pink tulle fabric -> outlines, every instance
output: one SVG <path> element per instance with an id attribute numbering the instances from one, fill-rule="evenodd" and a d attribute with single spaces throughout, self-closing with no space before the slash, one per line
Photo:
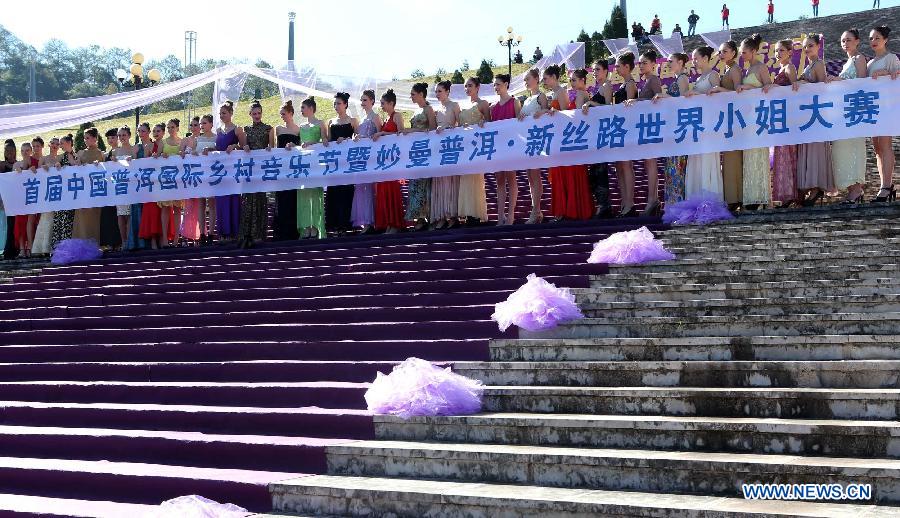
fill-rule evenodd
<path id="1" fill-rule="evenodd" d="M 144 515 L 144 518 L 242 518 L 251 515 L 248 510 L 230 503 L 222 504 L 198 495 L 186 495 L 162 502 L 157 508 Z"/>
<path id="2" fill-rule="evenodd" d="M 691 224 L 704 225 L 715 222 L 734 219 L 734 215 L 729 211 L 725 203 L 721 199 L 721 195 L 702 192 L 697 195 L 686 200 L 673 204 L 665 209 L 662 219 L 664 223 L 670 224 L 687 225 Z"/>
<path id="3" fill-rule="evenodd" d="M 670 260 L 675 259 L 675 255 L 666 249 L 662 242 L 656 239 L 651 231 L 646 226 L 632 231 L 618 232 L 596 243 L 587 263 L 628 264 L 638 264 L 653 261 Z"/>
<path id="4" fill-rule="evenodd" d="M 55 265 L 64 265 L 76 262 L 96 260 L 103 256 L 95 240 L 77 239 L 67 239 L 58 243 L 51 256 L 51 263 Z"/>
<path id="5" fill-rule="evenodd" d="M 434 416 L 474 414 L 480 411 L 483 387 L 481 382 L 451 372 L 450 368 L 441 368 L 419 358 L 409 358 L 395 367 L 388 376 L 379 372 L 375 380 L 364 396 L 369 410 L 378 414 L 396 415 L 405 419 L 414 416 Z"/>
<path id="6" fill-rule="evenodd" d="M 512 325 L 531 331 L 536 331 L 548 329 L 555 327 L 561 323 L 585 317 L 576 304 L 574 295 L 566 288 L 559 288 L 534 274 L 529 274 L 525 284 L 509 296 L 506 301 L 496 304 L 491 318 L 498 323 L 500 330 L 504 331 Z"/>

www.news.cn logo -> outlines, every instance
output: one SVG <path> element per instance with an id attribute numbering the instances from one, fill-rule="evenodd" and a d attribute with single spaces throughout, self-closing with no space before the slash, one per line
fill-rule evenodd
<path id="1" fill-rule="evenodd" d="M 872 496 L 871 484 L 849 484 L 845 486 L 836 484 L 742 484 L 741 488 L 745 499 L 758 500 L 809 500 L 813 501 L 824 500 L 870 500 Z"/>

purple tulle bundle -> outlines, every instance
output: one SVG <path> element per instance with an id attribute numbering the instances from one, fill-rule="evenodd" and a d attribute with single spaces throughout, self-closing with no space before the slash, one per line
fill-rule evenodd
<path id="1" fill-rule="evenodd" d="M 65 265 L 77 262 L 95 260 L 101 258 L 102 254 L 96 242 L 92 240 L 78 239 L 67 239 L 58 243 L 52 254 L 51 263 L 55 265 Z"/>
<path id="2" fill-rule="evenodd" d="M 666 208 L 662 218 L 664 223 L 682 225 L 705 225 L 713 222 L 734 219 L 734 215 L 728 209 L 720 195 L 706 192 L 702 192 L 692 198 L 672 204 Z"/>
<path id="3" fill-rule="evenodd" d="M 230 503 L 222 504 L 198 495 L 186 495 L 162 502 L 157 508 L 145 514 L 143 518 L 244 518 L 250 514 L 248 510 Z"/>
<path id="4" fill-rule="evenodd" d="M 499 324 L 500 331 L 504 331 L 513 324 L 529 331 L 536 331 L 548 329 L 555 327 L 561 323 L 585 317 L 576 304 L 574 295 L 566 288 L 559 288 L 534 274 L 529 274 L 526 283 L 508 297 L 506 301 L 496 304 L 491 318 Z"/>
<path id="5" fill-rule="evenodd" d="M 405 419 L 414 416 L 437 416 L 474 414 L 481 410 L 483 387 L 482 382 L 453 373 L 450 368 L 441 368 L 419 358 L 409 358 L 395 367 L 389 375 L 378 373 L 375 380 L 364 395 L 369 410 L 378 414 L 396 415 Z"/>
<path id="6" fill-rule="evenodd" d="M 646 226 L 635 230 L 615 233 L 595 244 L 587 263 L 628 264 L 638 264 L 653 261 L 670 260 L 675 259 L 675 255 L 666 249 L 662 242 L 654 237 L 653 233 Z"/>

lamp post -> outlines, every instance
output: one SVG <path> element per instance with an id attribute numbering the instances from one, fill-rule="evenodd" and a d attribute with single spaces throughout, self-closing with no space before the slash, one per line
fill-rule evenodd
<path id="1" fill-rule="evenodd" d="M 508 67 L 509 75 L 512 76 L 512 48 L 519 45 L 524 39 L 522 35 L 517 35 L 513 34 L 513 29 L 511 26 L 507 28 L 507 36 L 498 36 L 498 42 L 500 45 L 508 48 Z"/>
<path id="2" fill-rule="evenodd" d="M 161 81 L 161 75 L 158 69 L 150 69 L 147 75 L 147 80 L 150 85 L 144 85 L 144 72 L 143 68 L 144 58 L 143 54 L 139 53 L 135 53 L 132 57 L 132 64 L 127 72 L 121 69 L 116 71 L 116 76 L 122 86 L 127 87 L 132 87 L 135 91 L 147 86 L 153 86 Z M 141 106 L 135 108 L 135 143 L 138 143 L 139 139 L 137 129 L 140 123 L 140 114 Z M 129 77 L 130 75 L 130 80 L 126 81 Z"/>

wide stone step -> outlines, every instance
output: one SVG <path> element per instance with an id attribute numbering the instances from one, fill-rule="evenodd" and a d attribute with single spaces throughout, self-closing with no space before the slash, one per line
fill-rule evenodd
<path id="1" fill-rule="evenodd" d="M 376 437 L 381 440 L 415 441 L 612 448 L 688 451 L 813 455 L 873 458 L 900 458 L 900 421 L 875 421 L 669 416 L 639 416 L 571 414 L 485 413 L 469 416 L 412 417 L 406 419 L 387 415 L 374 417 Z"/>
<path id="2" fill-rule="evenodd" d="M 743 282 L 784 282 L 788 281 L 811 282 L 826 280 L 834 280 L 840 282 L 873 279 L 885 279 L 896 275 L 898 268 L 893 265 L 882 265 L 878 266 L 864 265 L 837 267 L 819 265 L 773 270 L 769 269 L 713 271 L 705 270 L 678 272 L 635 272 L 626 274 L 614 273 L 590 277 L 591 287 L 603 287 L 620 288 L 657 286 L 661 289 L 673 285 L 720 284 L 735 282 L 738 278 Z"/>
<path id="3" fill-rule="evenodd" d="M 803 217 L 792 220 L 787 218 L 765 221 L 761 218 L 750 215 L 741 215 L 738 219 L 701 226 L 674 226 L 664 231 L 665 235 L 728 235 L 734 233 L 749 232 L 772 233 L 769 231 L 810 231 L 823 233 L 829 231 L 875 227 L 890 228 L 900 212 L 895 206 L 886 210 L 882 208 L 886 213 L 881 216 L 875 216 L 868 218 L 861 212 L 858 217 L 843 218 L 831 208 L 819 218 L 807 218 Z"/>
<path id="4" fill-rule="evenodd" d="M 40 427 L 0 425 L 0 457 L 28 457 L 94 461 L 106 460 L 116 462 L 170 464 L 198 467 L 274 471 L 324 473 L 326 467 L 325 446 L 346 443 L 348 439 L 330 439 L 260 435 L 230 435 L 164 430 L 146 430 L 63 427 Z"/>
<path id="5" fill-rule="evenodd" d="M 900 312 L 900 287 L 895 293 L 884 290 L 874 295 L 859 295 L 841 296 L 825 295 L 817 297 L 794 297 L 784 296 L 759 298 L 691 300 L 687 301 L 658 301 L 591 302 L 578 298 L 578 304 L 585 316 L 593 318 L 717 316 L 737 316 L 746 314 L 763 315 L 857 313 L 877 312 L 881 313 Z"/>
<path id="6" fill-rule="evenodd" d="M 812 255 L 788 254 L 752 257 L 746 260 L 736 256 L 730 260 L 708 260 L 704 258 L 654 262 L 638 265 L 609 265 L 609 273 L 617 274 L 667 272 L 733 272 L 737 275 L 744 271 L 753 270 L 780 270 L 824 264 L 832 268 L 841 267 L 867 265 L 875 267 L 887 265 L 900 270 L 900 259 L 896 253 L 882 251 L 877 253 L 868 252 L 864 253 L 851 252 L 838 254 L 820 254 Z"/>
<path id="7" fill-rule="evenodd" d="M 299 382 L 336 381 L 366 383 L 374 380 L 378 372 L 389 373 L 398 362 L 334 361 L 252 360 L 248 361 L 214 362 L 57 362 L 0 364 L 0 381 L 128 381 L 167 382 L 171 381 L 228 382 Z"/>
<path id="8" fill-rule="evenodd" d="M 651 518 L 700 517 L 734 518 L 752 516 L 775 516 L 845 518 L 849 515 L 866 516 L 896 516 L 896 508 L 881 506 L 783 501 L 761 501 L 694 495 L 541 487 L 535 486 L 425 480 L 417 478 L 363 477 L 316 475 L 271 484 L 274 512 L 296 515 L 359 517 L 378 516 L 392 516 L 400 518 L 419 518 L 427 516 L 458 518 L 513 516 L 525 518 L 606 516 Z M 278 515 L 265 515 L 257 518 L 273 518 Z"/>
<path id="9" fill-rule="evenodd" d="M 371 414 L 367 410 L 292 406 L 280 408 L 212 405 L 112 403 L 92 402 L 82 403 L 18 401 L 0 401 L 0 421 L 7 425 L 38 427 L 97 427 L 126 430 L 132 429 L 195 432 L 211 434 L 270 435 L 295 437 L 302 436 L 325 438 L 366 439 L 375 437 Z"/>
<path id="10" fill-rule="evenodd" d="M 806 297 L 815 298 L 827 296 L 868 296 L 900 291 L 900 278 L 890 277 L 872 279 L 832 280 L 825 279 L 805 281 L 787 280 L 780 282 L 729 282 L 718 284 L 647 285 L 643 286 L 596 286 L 589 288 L 577 288 L 571 289 L 580 303 L 635 302 L 660 301 L 696 301 L 717 299 L 740 300 L 757 298 L 792 297 Z"/>
<path id="11" fill-rule="evenodd" d="M 721 246 L 726 247 L 730 244 L 737 246 L 752 246 L 755 242 L 757 250 L 777 247 L 782 245 L 789 246 L 794 245 L 815 247 L 829 243 L 839 244 L 860 241 L 871 241 L 890 240 L 897 237 L 891 228 L 896 224 L 896 220 L 875 225 L 855 224 L 846 224 L 833 225 L 829 228 L 814 228 L 808 225 L 800 228 L 764 227 L 759 229 L 743 230 L 733 229 L 729 232 L 705 233 L 697 229 L 687 232 L 676 230 L 667 230 L 654 233 L 655 237 L 662 240 L 667 246 L 680 247 L 707 246 Z"/>
<path id="12" fill-rule="evenodd" d="M 659 337 L 726 336 L 751 336 L 772 335 L 799 336 L 810 334 L 900 334 L 900 313 L 874 313 L 854 313 L 771 315 L 716 316 L 612 318 L 584 318 L 549 330 L 533 332 L 519 329 L 519 338 L 527 338 Z"/>
<path id="13" fill-rule="evenodd" d="M 623 387 L 572 387 L 492 386 L 485 389 L 484 410 L 492 412 L 525 412 L 554 413 L 741 417 L 883 420 L 900 420 L 900 389 L 778 388 L 755 388 Z"/>
<path id="14" fill-rule="evenodd" d="M 247 470 L 204 468 L 174 465 L 129 463 L 42 458 L 22 458 L 0 457 L 0 487 L 6 493 L 48 497 L 71 497 L 73 488 L 77 489 L 78 496 L 83 499 L 102 500 L 114 492 L 118 500 L 128 503 L 157 504 L 165 500 L 188 494 L 201 494 L 208 498 L 221 502 L 232 502 L 253 511 L 267 511 L 271 509 L 267 483 L 295 478 L 303 474 L 295 472 L 274 472 Z"/>
<path id="15" fill-rule="evenodd" d="M 499 339 L 490 342 L 490 357 L 496 361 L 709 361 L 715 360 L 776 361 L 872 360 L 900 360 L 900 344 L 895 335 L 824 335 L 774 336 L 731 337 L 719 336 L 702 337 L 634 338 L 541 339 Z"/>
<path id="16" fill-rule="evenodd" d="M 390 441 L 355 441 L 326 447 L 328 473 L 334 475 L 438 479 L 445 480 L 554 487 L 698 494 L 741 497 L 741 484 L 789 483 L 808 484 L 871 484 L 871 503 L 896 504 L 900 499 L 900 459 L 863 459 L 701 452 L 687 452 L 508 445 L 484 445 Z"/>
<path id="17" fill-rule="evenodd" d="M 453 371 L 468 377 L 480 380 L 489 385 L 603 387 L 643 386 L 658 387 L 799 387 L 822 388 L 900 388 L 900 360 L 781 361 L 657 361 L 587 362 L 582 361 L 534 362 L 455 362 Z"/>
<path id="18" fill-rule="evenodd" d="M 264 383 L 158 382 L 90 382 L 57 381 L 53 382 L 0 382 L 0 393 L 6 399 L 22 401 L 86 403 L 99 402 L 111 403 L 213 405 L 225 403 L 236 406 L 283 407 L 319 406 L 325 408 L 339 408 L 360 409 L 365 408 L 364 393 L 368 387 L 368 383 L 330 382 Z"/>

